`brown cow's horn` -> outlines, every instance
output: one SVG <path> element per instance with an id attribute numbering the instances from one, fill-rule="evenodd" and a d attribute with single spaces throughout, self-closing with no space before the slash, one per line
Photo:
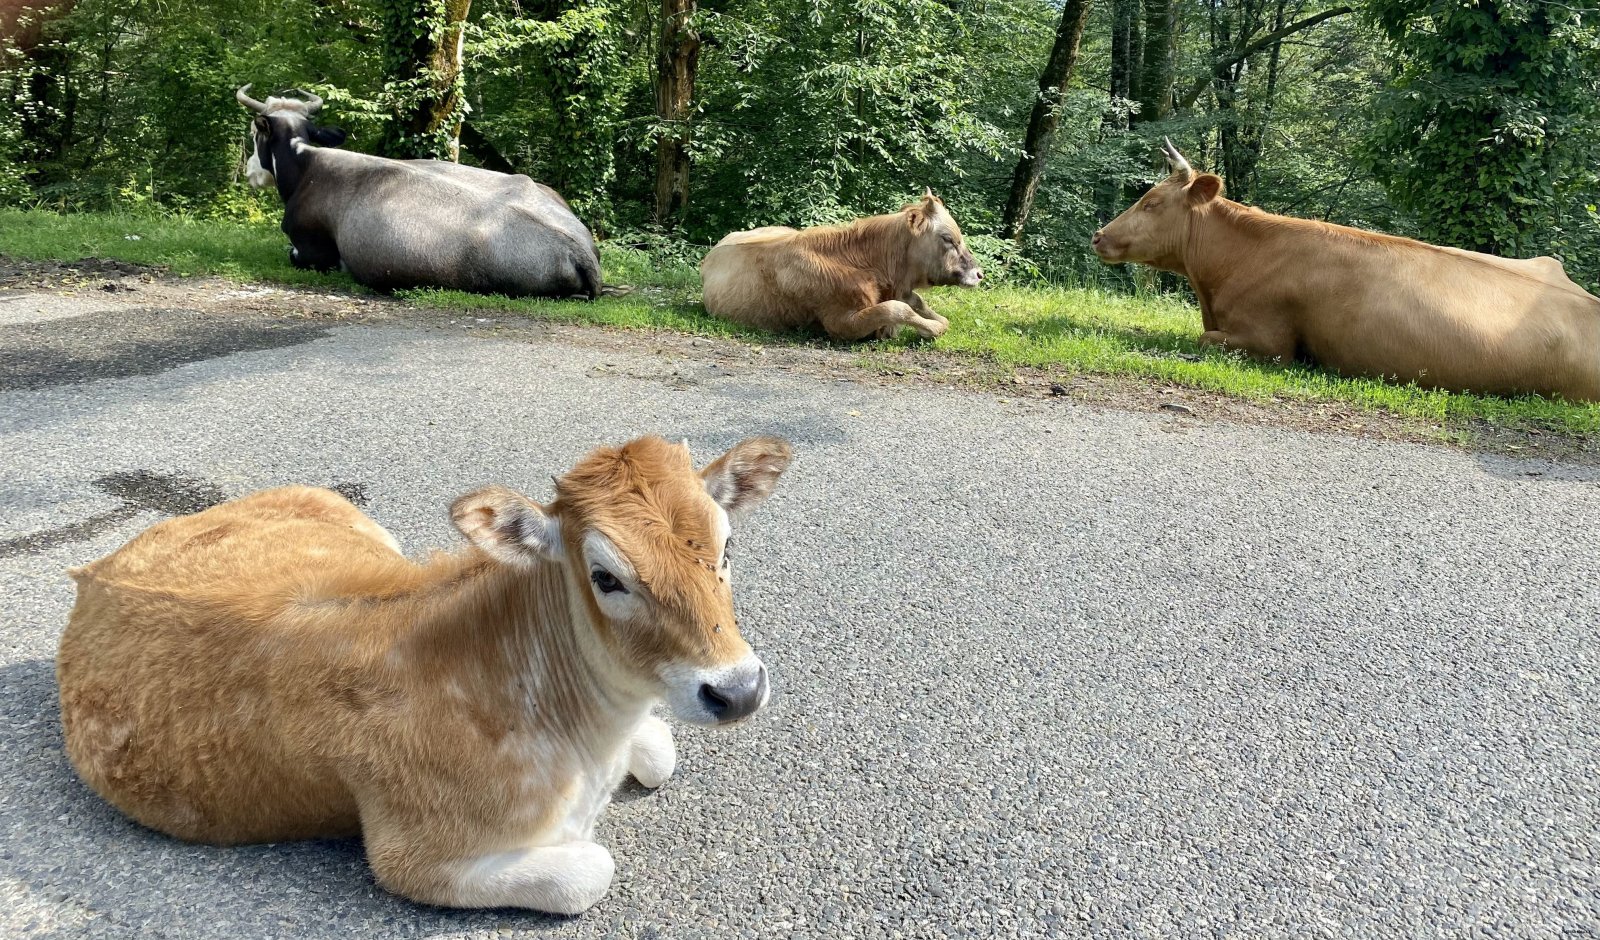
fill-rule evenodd
<path id="1" fill-rule="evenodd" d="M 1189 163 L 1172 143 L 1168 137 L 1163 137 L 1164 143 L 1163 151 L 1168 161 L 1170 170 L 1175 174 L 1181 173 L 1185 175 L 1193 175 L 1193 170 Z"/>
<path id="2" fill-rule="evenodd" d="M 249 96 L 248 92 L 251 87 L 251 83 L 247 83 L 236 91 L 236 99 L 242 105 L 250 109 L 259 113 L 265 113 L 266 107 L 263 103 Z"/>

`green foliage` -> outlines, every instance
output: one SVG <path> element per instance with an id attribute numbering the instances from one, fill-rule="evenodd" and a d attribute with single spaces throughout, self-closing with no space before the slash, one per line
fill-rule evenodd
<path id="1" fill-rule="evenodd" d="M 261 94 L 301 86 L 325 98 L 323 122 L 350 130 L 349 149 L 441 155 L 457 117 L 466 116 L 462 160 L 526 173 L 558 189 L 597 233 L 640 243 L 651 223 L 660 124 L 653 89 L 661 10 L 657 0 L 473 0 L 465 26 L 464 73 L 452 79 L 429 57 L 462 0 L 279 0 L 267 8 L 234 0 L 77 0 L 66 15 L 50 18 L 38 46 L 0 51 L 0 203 L 76 208 L 166 209 L 194 217 L 264 219 L 279 212 L 275 195 L 251 196 L 242 179 L 246 119 L 231 93 L 247 81 Z M 1088 248 L 1090 236 L 1163 172 L 1153 145 L 1169 134 L 1197 165 L 1229 172 L 1230 192 L 1268 209 L 1521 254 L 1557 253 L 1583 285 L 1600 285 L 1600 224 L 1585 207 L 1600 201 L 1600 128 L 1596 18 L 1538 0 L 1370 0 L 1367 17 L 1338 17 L 1214 74 L 1213 61 L 1245 38 L 1325 8 L 1321 0 L 1214 0 L 1178 6 L 1176 89 L 1203 92 L 1169 119 L 1128 128 L 1131 101 L 1110 98 L 1112 0 L 1094 7 L 1028 228 L 1018 245 L 974 241 L 991 272 L 1009 279 L 1132 288 L 1126 270 L 1102 267 Z M 809 225 L 892 211 L 927 185 L 945 197 L 970 237 L 994 233 L 1060 10 L 1053 0 L 703 0 L 692 22 L 704 39 L 692 115 L 690 190 L 681 228 L 648 252 L 689 257 L 732 230 L 767 224 Z M 441 87 L 459 89 L 450 113 L 419 138 L 401 118 L 439 99 Z"/>
<path id="2" fill-rule="evenodd" d="M 629 53 L 636 51 L 637 32 L 630 29 L 621 9 L 608 0 L 579 0 L 529 9 L 514 1 L 490 5 L 469 32 L 468 57 L 482 76 L 472 104 L 479 116 L 474 119 L 487 138 L 498 143 L 499 153 L 520 169 L 560 191 L 581 218 L 602 236 L 612 225 L 615 215 L 612 195 L 625 95 L 630 88 L 648 88 L 648 73 L 628 62 Z"/>
<path id="3" fill-rule="evenodd" d="M 1379 99 L 1368 151 L 1369 166 L 1400 207 L 1413 213 L 1426 237 L 1446 244 L 1510 256 L 1549 252 L 1559 204 L 1582 190 L 1594 191 L 1595 120 L 1600 117 L 1600 32 L 1593 16 L 1586 22 L 1576 6 L 1536 0 L 1472 0 L 1444 3 L 1433 0 L 1370 0 L 1371 14 L 1401 55 L 1401 73 Z"/>

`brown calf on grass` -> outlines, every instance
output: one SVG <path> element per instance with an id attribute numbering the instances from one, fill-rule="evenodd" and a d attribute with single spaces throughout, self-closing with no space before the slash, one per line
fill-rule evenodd
<path id="1" fill-rule="evenodd" d="M 1583 401 L 1600 400 L 1600 300 L 1575 285 L 1553 257 L 1512 260 L 1324 223 L 1269 214 L 1222 198 L 1222 178 L 1195 171 L 1169 141 L 1166 146 L 1171 175 L 1093 237 L 1094 250 L 1108 263 L 1141 262 L 1188 277 L 1200 302 L 1205 330 L 1199 342 L 1237 348 L 1260 358 L 1308 361 L 1347 375 L 1395 379 L 1443 389 L 1504 394 L 1536 393 Z"/>
<path id="2" fill-rule="evenodd" d="M 686 447 L 644 437 L 618 449 L 598 449 L 556 482 L 556 499 L 543 507 L 504 487 L 479 490 L 455 501 L 451 515 L 471 547 L 417 564 L 403 558 L 390 535 L 335 492 L 305 487 L 273 489 L 156 525 L 110 556 L 74 571 L 79 596 L 59 649 L 58 673 L 67 755 L 90 786 L 137 821 L 183 839 L 224 844 L 360 834 L 380 884 L 418 901 L 462 907 L 518 906 L 559 913 L 581 912 L 602 898 L 613 876 L 612 856 L 593 840 L 594 825 L 625 771 L 652 788 L 672 774 L 676 758 L 669 728 L 649 711 L 662 698 L 682 721 L 729 724 L 763 707 L 769 694 L 765 669 L 736 628 L 730 587 L 729 522 L 765 499 L 792 458 L 789 444 L 775 437 L 746 440 L 696 474 Z"/>
<path id="3" fill-rule="evenodd" d="M 835 339 L 891 338 L 907 325 L 927 339 L 944 334 L 949 321 L 932 310 L 915 290 L 932 285 L 976 286 L 983 276 L 958 226 L 941 201 L 929 190 L 921 200 L 893 214 L 861 219 L 847 226 L 828 226 L 799 230 L 776 226 L 729 234 L 710 250 L 701 263 L 705 307 L 713 316 L 776 332 L 820 327 Z"/>

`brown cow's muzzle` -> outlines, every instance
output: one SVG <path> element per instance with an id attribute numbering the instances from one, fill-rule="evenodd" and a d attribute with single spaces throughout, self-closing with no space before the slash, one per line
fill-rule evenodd
<path id="1" fill-rule="evenodd" d="M 1120 263 L 1121 252 L 1116 249 L 1114 240 L 1106 236 L 1105 230 L 1101 229 L 1094 234 L 1091 240 L 1092 247 L 1099 258 L 1105 263 Z"/>

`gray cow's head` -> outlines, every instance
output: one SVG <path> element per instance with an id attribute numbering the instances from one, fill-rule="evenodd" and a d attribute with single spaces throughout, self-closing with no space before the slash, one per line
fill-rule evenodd
<path id="1" fill-rule="evenodd" d="M 336 147 L 343 143 L 347 135 L 341 129 L 320 127 L 311 122 L 311 116 L 322 107 L 320 96 L 295 89 L 303 98 L 269 96 L 264 103 L 248 95 L 251 86 L 247 84 L 235 93 L 239 103 L 256 114 L 252 121 L 253 150 L 247 166 L 247 179 L 252 186 L 263 188 L 276 184 L 281 196 L 287 201 L 298 185 L 302 165 L 303 149 L 307 144 Z"/>

